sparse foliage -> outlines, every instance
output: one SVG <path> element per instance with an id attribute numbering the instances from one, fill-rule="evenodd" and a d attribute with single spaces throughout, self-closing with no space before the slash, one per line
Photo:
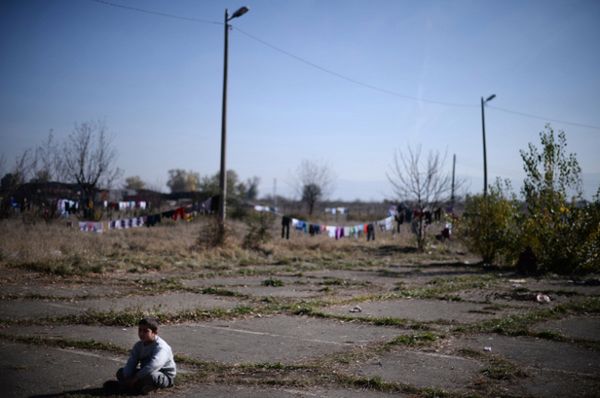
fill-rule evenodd
<path id="1" fill-rule="evenodd" d="M 121 170 L 116 167 L 117 153 L 107 134 L 107 128 L 103 122 L 84 122 L 75 125 L 74 131 L 69 136 L 64 146 L 63 164 L 64 174 L 69 180 L 78 184 L 83 194 L 85 216 L 89 217 L 92 212 L 89 203 L 93 203 L 94 196 L 98 187 L 110 187 L 113 181 L 121 175 Z"/>
<path id="2" fill-rule="evenodd" d="M 32 182 L 46 182 L 63 178 L 61 174 L 62 168 L 62 159 L 61 159 L 58 147 L 54 139 L 54 135 L 51 129 L 46 139 L 42 144 L 36 147 L 34 157 L 32 163 Z"/>
<path id="3" fill-rule="evenodd" d="M 243 218 L 246 214 L 246 206 L 247 202 L 255 200 L 258 194 L 259 177 L 255 177 L 248 179 L 244 182 L 240 181 L 237 173 L 233 170 L 228 170 L 226 178 L 227 188 L 227 207 L 231 209 L 231 216 L 234 218 Z M 220 195 L 220 173 L 218 172 L 211 176 L 207 176 L 203 178 L 200 185 L 201 191 L 212 196 Z"/>
<path id="4" fill-rule="evenodd" d="M 421 216 L 416 219 L 417 224 L 417 245 L 419 250 L 423 250 L 426 239 L 426 232 L 423 214 L 427 208 L 431 211 L 445 201 L 449 199 L 451 190 L 451 174 L 444 169 L 446 157 L 441 155 L 437 152 L 430 151 L 425 161 L 421 156 L 421 145 L 414 149 L 409 146 L 405 153 L 399 150 L 394 153 L 394 159 L 390 172 L 386 173 L 398 200 L 412 202 L 414 207 L 418 210 Z"/>
<path id="5" fill-rule="evenodd" d="M 316 204 L 321 200 L 329 196 L 332 192 L 334 188 L 335 176 L 331 168 L 325 163 L 307 160 L 305 158 L 298 167 L 296 174 L 297 183 L 295 189 L 302 202 L 306 204 L 309 215 L 312 215 Z"/>
<path id="6" fill-rule="evenodd" d="M 146 185 L 144 181 L 138 176 L 130 176 L 125 179 L 124 189 L 128 189 L 137 190 L 145 189 Z"/>
<path id="7" fill-rule="evenodd" d="M 33 158 L 31 149 L 27 149 L 16 156 L 14 165 L 12 170 L 10 173 L 12 176 L 15 185 L 20 185 L 25 183 L 29 177 L 31 173 L 33 166 Z"/>
<path id="8" fill-rule="evenodd" d="M 581 170 L 575 155 L 567 152 L 566 134 L 560 130 L 556 136 L 551 125 L 546 125 L 545 130 L 540 132 L 541 152 L 537 147 L 530 143 L 527 151 L 521 151 L 526 177 L 524 181 L 523 193 L 527 207 L 522 234 L 523 246 L 530 246 L 536 255 L 544 271 L 570 273 L 584 260 L 577 255 L 586 237 L 582 235 L 582 211 L 576 207 L 576 202 L 582 197 L 580 174 Z M 573 199 L 567 199 L 570 193 Z"/>
<path id="9" fill-rule="evenodd" d="M 186 171 L 182 169 L 172 169 L 168 171 L 169 177 L 167 184 L 172 193 L 177 192 L 194 192 L 200 190 L 200 177 L 199 173 L 192 171 Z"/>
<path id="10" fill-rule="evenodd" d="M 257 250 L 260 249 L 261 245 L 271 240 L 271 232 L 270 230 L 273 225 L 274 219 L 274 215 L 270 213 L 264 212 L 257 213 L 253 212 L 246 217 L 245 220 L 248 227 L 248 231 L 244 239 L 243 247 L 247 249 Z"/>
<path id="11" fill-rule="evenodd" d="M 240 197 L 247 201 L 252 201 L 257 199 L 258 195 L 258 186 L 260 182 L 260 178 L 256 177 L 249 178 L 244 182 L 240 182 L 238 185 L 238 189 Z"/>

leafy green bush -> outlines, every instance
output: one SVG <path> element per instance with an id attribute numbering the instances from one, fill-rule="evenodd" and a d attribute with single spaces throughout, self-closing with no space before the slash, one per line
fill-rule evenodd
<path id="1" fill-rule="evenodd" d="M 593 203 L 587 205 L 583 208 L 578 210 L 578 226 L 577 231 L 580 233 L 578 238 L 581 242 L 576 251 L 576 257 L 578 260 L 578 264 L 574 271 L 583 273 L 592 272 L 600 272 L 600 187 Z"/>
<path id="2" fill-rule="evenodd" d="M 463 236 L 469 249 L 482 256 L 484 263 L 490 264 L 498 260 L 509 261 L 515 256 L 515 243 L 517 239 L 518 227 L 517 223 L 519 210 L 515 199 L 507 197 L 510 186 L 508 182 L 504 182 L 504 188 L 501 181 L 497 180 L 495 185 L 490 187 L 488 196 L 479 195 L 467 198 L 462 222 L 459 226 L 459 230 Z"/>
<path id="3" fill-rule="evenodd" d="M 598 268 L 598 224 L 600 220 L 597 208 L 599 202 L 582 207 L 577 204 L 581 202 L 581 170 L 575 155 L 566 153 L 566 135 L 560 130 L 556 136 L 552 127 L 548 125 L 540 134 L 542 148 L 540 152 L 533 144 L 529 144 L 528 151 L 521 151 L 526 176 L 522 193 L 525 199 L 527 210 L 521 228 L 520 238 L 522 247 L 530 246 L 538 259 L 540 270 L 566 274 L 576 271 Z"/>

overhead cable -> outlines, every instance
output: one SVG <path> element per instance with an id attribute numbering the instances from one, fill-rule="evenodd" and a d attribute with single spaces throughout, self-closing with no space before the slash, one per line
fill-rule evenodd
<path id="1" fill-rule="evenodd" d="M 254 40 L 272 49 L 319 70 L 355 84 L 377 91 L 394 96 L 412 100 L 454 107 L 476 107 L 479 105 L 469 104 L 456 103 L 434 100 L 411 96 L 403 94 L 390 90 L 382 88 L 366 83 L 359 81 L 318 65 L 314 63 L 271 44 L 234 26 L 233 28 L 241 33 Z"/>
<path id="2" fill-rule="evenodd" d="M 360 86 L 386 94 L 411 100 L 453 107 L 474 108 L 480 106 L 477 104 L 456 103 L 423 98 L 407 95 L 359 81 L 329 69 L 323 67 L 294 54 L 269 43 L 232 25 L 232 28 L 246 36 L 278 52 L 323 72 Z M 221 22 L 182 16 L 149 10 L 136 7 L 127 6 L 103 0 L 89 0 L 94 2 L 109 6 L 164 17 L 192 22 L 216 25 L 224 25 Z M 600 130 L 600 126 L 591 125 L 545 117 L 488 105 L 489 108 L 503 112 L 540 120 L 549 121 L 585 128 Z"/>
<path id="3" fill-rule="evenodd" d="M 181 16 L 160 12 L 134 7 L 118 4 L 103 0 L 89 0 L 91 1 L 105 5 L 138 12 L 170 18 L 174 19 L 185 20 L 191 22 L 203 23 L 208 24 L 223 25 L 223 22 L 212 21 L 203 19 L 188 17 Z"/>
<path id="4" fill-rule="evenodd" d="M 489 105 L 487 107 L 503 112 L 517 115 L 530 118 L 559 123 L 580 127 L 600 130 L 600 126 L 591 125 L 568 121 L 550 118 L 549 117 L 534 115 L 522 112 L 507 109 Z"/>

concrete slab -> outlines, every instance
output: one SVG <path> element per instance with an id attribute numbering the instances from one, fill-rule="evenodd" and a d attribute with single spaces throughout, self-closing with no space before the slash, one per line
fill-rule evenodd
<path id="1" fill-rule="evenodd" d="M 175 353 L 201 360 L 225 363 L 250 363 L 271 362 L 294 363 L 367 345 L 371 343 L 387 341 L 406 332 L 395 328 L 347 323 L 331 320 L 278 315 L 270 317 L 242 319 L 230 321 L 217 320 L 209 322 L 160 326 L 159 333 L 171 346 Z M 58 337 L 80 340 L 93 340 L 113 343 L 128 350 L 137 340 L 137 332 L 135 328 L 104 327 L 79 325 L 66 325 L 51 327 L 29 326 L 12 326 L 4 329 L 3 333 L 10 335 Z"/>
<path id="2" fill-rule="evenodd" d="M 364 377 L 373 377 L 377 376 L 388 382 L 402 383 L 411 385 L 421 388 L 436 388 L 452 390 L 463 389 L 479 377 L 479 373 L 483 367 L 481 363 L 475 360 L 458 356 L 448 355 L 432 352 L 416 351 L 398 348 L 393 351 L 384 354 L 379 357 L 370 360 L 366 363 L 355 364 L 349 369 L 353 374 Z"/>
<path id="3" fill-rule="evenodd" d="M 0 319 L 26 319 L 41 318 L 49 316 L 59 316 L 81 314 L 87 311 L 124 311 L 128 310 L 157 311 L 170 313 L 199 308 L 208 309 L 230 309 L 240 304 L 236 299 L 202 294 L 188 293 L 170 293 L 161 295 L 147 296 L 131 296 L 119 298 L 108 298 L 84 300 L 71 300 L 67 301 L 22 299 L 6 300 L 0 302 Z"/>
<path id="4" fill-rule="evenodd" d="M 525 372 L 526 376 L 514 377 L 504 380 L 491 380 L 484 377 L 474 385 L 485 386 L 492 382 L 498 386 L 506 395 L 515 396 L 555 397 L 560 396 L 595 397 L 600 386 L 600 353 L 594 350 L 566 343 L 526 337 L 511 337 L 495 335 L 475 335 L 450 340 L 446 348 L 450 354 L 466 348 L 479 352 L 490 359 L 496 358 L 507 360 L 519 369 Z M 492 348 L 490 353 L 484 347 Z M 482 363 L 487 362 L 483 357 Z"/>
<path id="5" fill-rule="evenodd" d="M 316 281 L 316 283 L 323 283 L 327 281 L 336 280 L 344 281 L 351 285 L 362 285 L 366 287 L 378 287 L 387 290 L 393 289 L 401 279 L 394 276 L 391 277 L 383 275 L 377 271 L 342 270 L 320 270 L 318 271 L 309 271 L 303 273 L 303 277 L 310 281 Z"/>
<path id="6" fill-rule="evenodd" d="M 536 298 L 539 292 L 534 292 L 524 289 L 520 289 L 500 286 L 493 289 L 469 289 L 454 293 L 453 294 L 465 301 L 495 304 L 525 309 L 537 309 L 569 302 L 569 297 L 552 293 L 547 294 L 551 301 L 548 303 L 545 302 L 539 303 Z"/>
<path id="7" fill-rule="evenodd" d="M 322 311 L 326 313 L 342 315 L 354 317 L 361 317 L 372 318 L 389 317 L 424 322 L 431 322 L 440 320 L 461 323 L 468 323 L 502 316 L 506 314 L 508 310 L 499 310 L 483 304 L 437 300 L 402 299 L 400 300 L 378 301 L 360 303 L 359 306 L 363 311 L 354 313 L 350 312 L 355 305 L 330 306 Z"/>
<path id="8" fill-rule="evenodd" d="M 594 341 L 600 341 L 600 317 L 580 317 L 571 317 L 563 319 L 547 321 L 534 326 L 532 330 L 540 332 L 545 331 L 557 332 L 568 338 L 579 339 Z"/>
<path id="9" fill-rule="evenodd" d="M 184 347 L 182 354 L 204 360 L 228 363 L 246 363 L 269 362 L 296 363 L 366 345 L 370 343 L 387 341 L 403 333 L 399 329 L 346 323 L 333 320 L 278 315 L 270 317 L 242 319 L 230 321 L 216 321 L 163 327 L 161 334 L 169 341 L 173 341 L 173 345 Z"/>
<path id="10" fill-rule="evenodd" d="M 597 378 L 600 383 L 600 352 L 572 344 L 528 337 L 512 337 L 497 335 L 477 335 L 458 339 L 454 344 L 455 348 L 467 348 L 484 353 L 484 347 L 491 347 L 491 354 L 499 355 L 525 368 L 533 371 L 550 372 L 563 375 L 565 377 Z"/>
<path id="11" fill-rule="evenodd" d="M 110 279 L 110 283 L 105 283 L 99 284 L 95 278 L 79 277 L 63 278 L 42 273 L 32 272 L 17 268 L 0 266 L 0 286 L 2 286 L 2 295 L 7 295 L 25 297 L 27 296 L 72 298 L 92 296 L 97 297 L 102 297 L 127 294 L 135 288 L 130 283 L 122 282 L 118 280 Z"/>
<path id="12" fill-rule="evenodd" d="M 63 283 L 41 284 L 39 282 L 29 283 L 22 281 L 17 282 L 1 283 L 2 288 L 2 294 L 26 298 L 33 296 L 39 297 L 73 299 L 90 297 L 91 298 L 101 297 L 120 296 L 128 294 L 135 293 L 135 287 L 128 285 L 121 285 L 115 284 L 108 285 L 93 283 Z"/>
<path id="13" fill-rule="evenodd" d="M 571 295 L 598 296 L 600 295 L 600 284 L 593 281 L 588 283 L 582 282 L 578 282 L 568 279 L 553 279 L 521 278 L 515 277 L 517 278 L 510 278 L 505 281 L 506 285 L 515 288 L 524 288 L 531 292 L 539 292 L 553 296 L 563 296 L 568 297 Z"/>
<path id="14" fill-rule="evenodd" d="M 193 398 L 201 396 L 215 398 L 255 398 L 255 397 L 268 398 L 374 398 L 408 397 L 408 395 L 400 394 L 391 394 L 373 391 L 365 390 L 341 389 L 316 387 L 294 388 L 280 388 L 243 385 L 226 385 L 202 384 L 200 385 L 186 386 L 180 389 L 176 392 L 176 396 L 184 398 Z M 167 391 L 161 392 L 161 396 L 168 396 Z"/>
<path id="15" fill-rule="evenodd" d="M 115 377 L 116 370 L 123 364 L 126 358 L 88 351 L 71 350 L 27 345 L 0 341 L 0 384 L 3 398 L 24 397 L 39 395 L 61 394 L 68 391 L 94 394 L 100 394 L 104 382 Z"/>
<path id="16" fill-rule="evenodd" d="M 521 393 L 518 395 L 526 395 L 543 398 L 568 397 L 585 397 L 594 398 L 599 396 L 600 384 L 598 377 L 581 377 L 570 375 L 572 374 L 556 371 L 543 371 L 530 369 L 527 377 L 518 381 Z M 516 389 L 517 385 L 511 388 Z"/>

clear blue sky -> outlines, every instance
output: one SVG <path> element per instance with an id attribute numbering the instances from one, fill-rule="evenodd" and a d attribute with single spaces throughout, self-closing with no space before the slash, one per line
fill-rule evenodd
<path id="1" fill-rule="evenodd" d="M 553 127 L 567 131 L 568 149 L 576 153 L 583 170 L 586 197 L 591 197 L 600 183 L 600 6 L 599 0 L 417 1 L 250 0 L 246 1 L 138 0 L 109 0 L 114 4 L 182 17 L 170 18 L 86 0 L 0 0 L 0 151 L 7 160 L 6 169 L 13 165 L 15 155 L 42 142 L 52 128 L 59 140 L 68 135 L 76 122 L 104 119 L 119 151 L 118 164 L 126 176 L 138 175 L 152 185 L 165 185 L 168 169 L 181 168 L 211 175 L 219 170 L 223 55 L 223 13 L 247 5 L 251 12 L 232 22 L 234 29 L 230 33 L 228 111 L 228 167 L 237 171 L 243 179 L 256 176 L 261 178 L 260 195 L 272 194 L 275 178 L 278 194 L 291 195 L 290 179 L 302 159 L 328 162 L 339 180 L 331 198 L 377 200 L 394 196 L 386 178 L 395 150 L 417 145 L 449 154 L 447 166 L 450 171 L 452 154 L 457 154 L 457 174 L 467 180 L 472 192 L 481 191 L 483 183 L 480 97 L 497 94 L 486 110 L 489 182 L 497 176 L 513 179 L 517 191 L 524 176 L 519 151 L 537 139 L 547 121 L 506 112 L 501 109 L 593 126 L 592 128 L 553 122 Z M 336 74 L 325 72 L 269 46 L 275 47 Z M 437 104 L 429 100 L 468 106 Z M 363 83 L 358 85 L 335 74 Z"/>

